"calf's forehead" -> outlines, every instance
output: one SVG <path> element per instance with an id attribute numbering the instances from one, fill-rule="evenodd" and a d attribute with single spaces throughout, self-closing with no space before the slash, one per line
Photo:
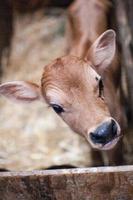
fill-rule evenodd
<path id="1" fill-rule="evenodd" d="M 44 71 L 42 78 L 42 86 L 45 91 L 51 89 L 52 87 L 60 89 L 67 92 L 69 90 L 72 88 L 78 88 L 82 90 L 86 88 L 87 85 L 87 88 L 91 87 L 92 85 L 96 83 L 96 77 L 100 78 L 99 77 L 99 76 L 92 68 L 90 64 L 86 61 L 73 56 L 66 56 L 64 57 L 56 59 L 53 63 L 52 63 L 45 68 Z"/>
<path id="2" fill-rule="evenodd" d="M 55 60 L 51 65 L 46 66 L 46 68 L 43 75 L 42 82 L 42 92 L 45 99 L 48 103 L 49 104 L 56 104 L 64 106 L 65 108 L 74 107 L 75 107 L 77 111 L 79 109 L 81 114 L 81 108 L 83 108 L 83 113 L 87 112 L 87 114 L 89 109 L 93 114 L 97 107 L 99 108 L 99 112 L 104 111 L 104 112 L 108 111 L 106 110 L 104 102 L 102 101 L 99 102 L 98 94 L 97 93 L 98 83 L 96 79 L 97 78 L 99 79 L 100 77 L 87 62 L 74 57 L 69 57 L 69 59 L 64 58 Z M 102 113 L 100 113 L 100 116 L 102 116 Z M 85 110 L 84 108 L 86 108 L 86 112 Z"/>

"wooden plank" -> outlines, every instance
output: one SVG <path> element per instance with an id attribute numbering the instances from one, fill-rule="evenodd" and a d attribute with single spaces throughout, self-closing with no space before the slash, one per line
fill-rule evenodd
<path id="1" fill-rule="evenodd" d="M 76 169 L 54 170 L 39 171 L 25 172 L 8 172 L 0 173 L 0 200 L 133 200 L 133 166 L 123 166 L 121 167 L 106 167 L 88 168 Z"/>

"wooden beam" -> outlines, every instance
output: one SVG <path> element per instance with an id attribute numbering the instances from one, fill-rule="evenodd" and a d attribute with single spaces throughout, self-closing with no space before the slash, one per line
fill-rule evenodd
<path id="1" fill-rule="evenodd" d="M 25 172 L 8 172 L 0 173 L 0 200 L 119 200 L 133 200 L 133 166 L 123 166 L 121 167 L 106 167 L 88 168 L 76 169 L 54 170 L 39 171 Z"/>

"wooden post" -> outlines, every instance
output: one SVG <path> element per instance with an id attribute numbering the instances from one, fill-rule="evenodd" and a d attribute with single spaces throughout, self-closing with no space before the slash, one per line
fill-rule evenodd
<path id="1" fill-rule="evenodd" d="M 6 49 L 8 53 L 9 53 L 11 41 L 13 28 L 12 29 L 13 21 L 13 16 L 12 7 L 9 3 L 8 0 L 5 0 L 0 2 L 0 75 L 2 71 L 2 61 L 1 63 L 2 59 L 3 53 Z"/>
<path id="2" fill-rule="evenodd" d="M 133 2 L 130 0 L 125 1 L 121 0 L 115 0 L 117 1 L 112 1 L 114 2 L 115 14 L 117 26 L 118 31 L 120 39 L 122 50 L 122 55 L 123 71 L 124 69 L 126 73 L 127 87 L 128 93 L 128 97 L 127 102 L 129 107 L 131 118 L 131 123 L 133 120 L 133 16 L 132 12 L 133 8 Z"/>

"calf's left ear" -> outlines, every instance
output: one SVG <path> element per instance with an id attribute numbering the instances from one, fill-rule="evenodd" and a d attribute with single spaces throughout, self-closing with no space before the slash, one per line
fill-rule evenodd
<path id="1" fill-rule="evenodd" d="M 42 99 L 41 98 L 41 94 L 40 87 L 36 84 L 28 82 L 22 81 L 13 81 L 11 82 L 7 82 L 3 84 L 0 85 L 0 95 L 2 95 L 11 100 L 14 101 L 28 103 L 38 100 Z"/>
<path id="2" fill-rule="evenodd" d="M 103 72 L 111 63 L 114 57 L 116 49 L 116 35 L 114 31 L 110 29 L 110 30 L 105 31 L 102 35 L 98 37 L 94 43 L 92 45 L 89 50 L 87 57 L 88 60 L 91 61 L 91 62 L 95 69 L 99 71 L 99 72 Z"/>

